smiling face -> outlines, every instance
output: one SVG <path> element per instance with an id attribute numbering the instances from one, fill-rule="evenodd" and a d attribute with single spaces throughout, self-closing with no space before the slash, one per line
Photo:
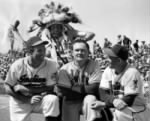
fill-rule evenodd
<path id="1" fill-rule="evenodd" d="M 49 27 L 50 33 L 52 38 L 58 38 L 62 36 L 63 28 L 64 27 L 60 24 L 54 24 Z"/>
<path id="2" fill-rule="evenodd" d="M 45 46 L 46 45 L 42 44 L 37 46 L 36 46 L 33 48 L 32 57 L 34 60 L 41 61 L 41 63 L 44 59 L 45 55 L 45 49 L 46 51 Z"/>
<path id="3" fill-rule="evenodd" d="M 88 59 L 89 51 L 85 43 L 79 42 L 81 43 L 75 43 L 73 46 L 73 54 L 74 60 L 78 62 L 85 61 Z"/>

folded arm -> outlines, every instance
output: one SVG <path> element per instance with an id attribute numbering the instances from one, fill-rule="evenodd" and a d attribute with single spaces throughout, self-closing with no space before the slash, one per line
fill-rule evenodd
<path id="1" fill-rule="evenodd" d="M 31 97 L 30 96 L 26 96 L 22 94 L 19 92 L 14 91 L 13 87 L 11 85 L 7 84 L 4 85 L 6 94 L 7 94 L 22 102 L 26 103 L 29 102 Z"/>

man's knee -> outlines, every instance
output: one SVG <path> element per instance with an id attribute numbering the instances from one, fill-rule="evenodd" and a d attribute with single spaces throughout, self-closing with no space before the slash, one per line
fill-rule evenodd
<path id="1" fill-rule="evenodd" d="M 86 97 L 85 95 L 84 102 L 85 103 L 92 103 L 92 102 L 97 100 L 96 97 L 97 96 L 91 95 L 87 95 Z"/>
<path id="2" fill-rule="evenodd" d="M 55 95 L 46 95 L 45 97 L 44 95 L 43 101 L 49 103 L 59 103 L 59 98 Z"/>
<path id="3" fill-rule="evenodd" d="M 59 98 L 55 95 L 46 95 L 43 99 L 42 105 L 43 109 L 43 115 L 44 113 L 45 117 L 50 116 L 56 117 L 59 116 L 60 112 L 59 102 Z"/>

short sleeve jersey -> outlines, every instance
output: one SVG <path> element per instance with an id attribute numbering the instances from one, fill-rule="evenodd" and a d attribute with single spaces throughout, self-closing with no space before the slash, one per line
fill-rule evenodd
<path id="1" fill-rule="evenodd" d="M 100 83 L 101 77 L 101 72 L 98 62 L 91 60 L 89 60 L 85 66 L 86 67 L 81 68 L 81 69 L 74 64 L 74 62 L 71 62 L 65 65 L 60 69 L 59 76 L 59 84 L 61 84 L 65 86 L 70 87 L 74 85 L 78 85 L 82 84 L 87 85 L 95 83 Z"/>
<path id="2" fill-rule="evenodd" d="M 46 58 L 44 60 L 41 65 L 37 68 L 34 68 L 29 65 L 27 59 L 28 61 L 28 57 L 23 58 L 19 59 L 12 64 L 9 71 L 8 72 L 5 82 L 10 85 L 13 86 L 17 84 L 20 84 L 26 86 L 30 86 L 39 87 L 47 85 L 54 85 L 56 82 L 57 81 L 53 79 L 55 74 L 57 73 L 57 67 L 58 67 L 56 62 L 50 59 Z"/>
<path id="3" fill-rule="evenodd" d="M 120 89 L 122 89 L 122 90 L 125 95 L 134 94 L 142 93 L 142 85 L 143 85 L 140 74 L 135 68 L 129 65 L 128 65 L 125 70 L 125 71 L 119 74 L 120 75 L 115 74 L 115 70 L 110 68 L 111 67 L 107 67 L 104 72 L 102 76 L 102 79 L 100 84 L 100 88 L 103 88 L 110 89 L 110 83 L 112 83 L 113 87 L 116 83 L 120 84 Z"/>
<path id="4" fill-rule="evenodd" d="M 143 86 L 143 82 L 142 82 L 140 74 L 137 69 L 129 65 L 128 64 L 125 70 L 125 71 L 120 74 L 119 75 L 115 74 L 115 70 L 110 68 L 111 67 L 107 67 L 102 75 L 101 83 L 100 84 L 100 88 L 107 89 L 111 89 L 113 93 L 113 95 L 119 98 L 119 95 L 125 96 L 128 95 L 137 94 L 139 98 L 137 98 L 137 100 L 140 99 L 140 101 L 142 96 L 143 98 L 143 92 L 142 90 Z"/>

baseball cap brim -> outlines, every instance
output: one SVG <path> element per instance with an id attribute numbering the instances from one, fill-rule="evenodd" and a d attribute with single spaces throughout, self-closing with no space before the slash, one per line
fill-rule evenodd
<path id="1" fill-rule="evenodd" d="M 105 54 L 110 57 L 119 57 L 112 51 L 113 50 L 109 48 L 105 48 L 103 49 Z"/>

